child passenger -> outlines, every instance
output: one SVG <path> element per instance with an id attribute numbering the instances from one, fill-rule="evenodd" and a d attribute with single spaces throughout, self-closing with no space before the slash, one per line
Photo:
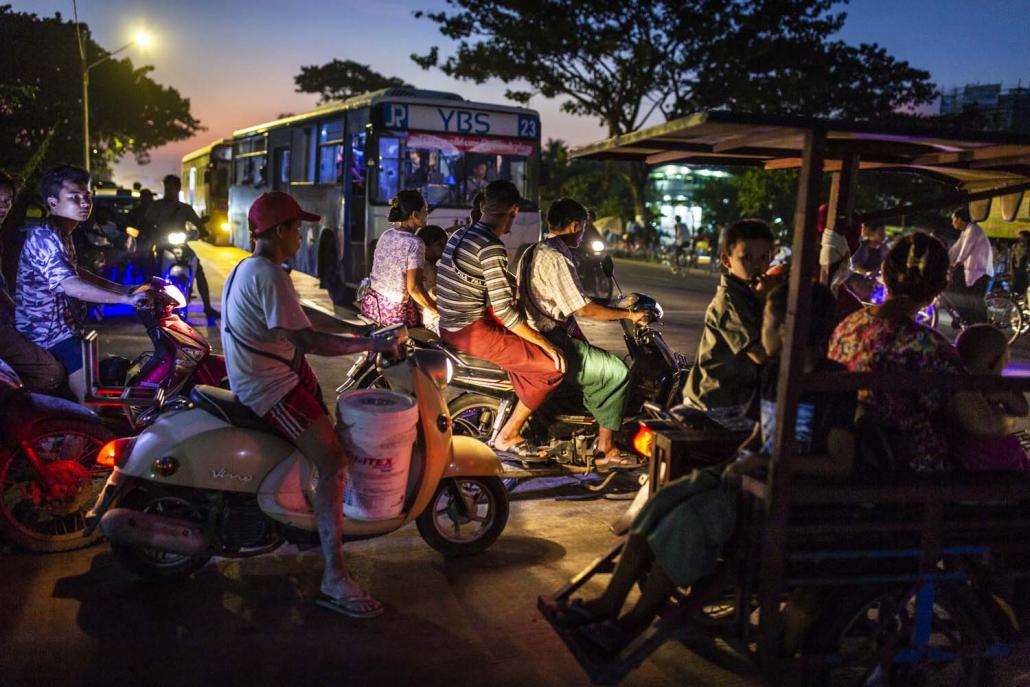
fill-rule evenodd
<path id="1" fill-rule="evenodd" d="M 600 597 L 588 600 L 574 599 L 570 604 L 555 609 L 555 621 L 570 627 L 580 627 L 584 639 L 606 653 L 615 653 L 649 626 L 676 588 L 690 586 L 714 571 L 723 547 L 729 540 L 736 526 L 737 488 L 742 475 L 765 465 L 771 450 L 775 426 L 777 385 L 787 306 L 787 286 L 779 286 L 768 294 L 760 336 L 765 355 L 774 361 L 761 372 L 761 422 L 738 452 L 738 459 L 724 468 L 697 470 L 664 486 L 636 517 L 609 585 Z M 805 394 L 799 402 L 795 430 L 795 453 L 789 461 L 798 474 L 841 476 L 851 473 L 855 450 L 852 430 L 856 401 L 854 393 Z M 807 374 L 841 372 L 846 368 L 826 359 L 826 348 L 834 323 L 835 299 L 827 286 L 813 283 L 810 329 L 802 363 Z M 619 615 L 631 589 L 646 569 L 650 569 L 638 603 L 625 614 Z"/>
<path id="2" fill-rule="evenodd" d="M 425 262 L 422 273 L 424 290 L 435 303 L 436 297 L 436 266 L 442 254 L 448 239 L 446 231 L 438 225 L 428 225 L 419 229 L 416 235 L 425 245 Z M 439 334 L 439 317 L 437 313 L 425 308 L 421 308 L 423 326 L 434 333 Z"/>
<path id="3" fill-rule="evenodd" d="M 953 414 L 957 417 L 970 419 L 960 422 L 964 433 L 956 442 L 955 456 L 962 467 L 972 471 L 1030 471 L 1030 460 L 1017 437 L 1012 432 L 1015 418 L 1026 417 L 1030 410 L 1026 398 L 1021 392 L 963 392 L 955 395 L 952 404 L 960 407 L 960 412 Z M 1005 335 L 995 327 L 985 324 L 969 326 L 957 338 L 956 347 L 966 372 L 982 375 L 1000 375 L 1009 359 L 1009 350 Z"/>
<path id="4" fill-rule="evenodd" d="M 754 403 L 758 387 L 760 366 L 767 361 L 761 340 L 761 301 L 755 289 L 771 261 L 774 238 L 771 230 L 765 222 L 755 219 L 737 221 L 726 232 L 720 256 L 724 272 L 715 295 L 705 313 L 704 328 L 695 363 L 690 371 L 684 390 L 684 405 L 702 411 L 718 424 L 731 431 L 751 431 L 757 418 Z"/>

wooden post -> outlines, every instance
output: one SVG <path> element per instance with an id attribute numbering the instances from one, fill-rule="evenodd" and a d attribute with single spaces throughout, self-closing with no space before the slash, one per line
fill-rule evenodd
<path id="1" fill-rule="evenodd" d="M 832 181 L 828 206 L 827 229 L 838 229 L 843 224 L 844 231 L 853 222 L 858 169 L 859 165 L 859 155 L 854 153 L 843 154 L 840 172 L 832 173 Z"/>
<path id="2" fill-rule="evenodd" d="M 760 617 L 758 655 L 761 670 L 770 678 L 775 668 L 781 634 L 779 605 L 784 571 L 785 535 L 789 504 L 790 474 L 785 464 L 794 450 L 794 430 L 802 380 L 805 343 L 807 339 L 811 301 L 811 282 L 817 274 L 819 252 L 817 226 L 826 143 L 825 130 L 815 129 L 805 132 L 803 157 L 794 220 L 793 261 L 790 273 L 785 338 L 779 371 L 774 450 L 769 463 L 769 496 L 765 505 L 766 510 L 760 572 L 759 595 Z"/>

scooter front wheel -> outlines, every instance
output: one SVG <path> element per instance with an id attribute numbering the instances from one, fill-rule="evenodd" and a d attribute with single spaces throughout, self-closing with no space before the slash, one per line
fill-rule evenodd
<path id="1" fill-rule="evenodd" d="M 449 558 L 468 556 L 482 552 L 494 542 L 505 528 L 509 514 L 508 495 L 499 477 L 462 477 L 443 480 L 429 504 L 415 521 L 420 534 L 429 545 Z"/>

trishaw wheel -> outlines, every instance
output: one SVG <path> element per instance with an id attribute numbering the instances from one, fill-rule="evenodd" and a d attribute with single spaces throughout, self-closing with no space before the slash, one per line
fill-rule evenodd
<path id="1" fill-rule="evenodd" d="M 986 299 L 985 303 L 990 324 L 1002 331 L 1005 335 L 1008 342 L 1012 344 L 1019 335 L 1023 325 L 1021 309 L 1013 299 L 1006 295 L 989 295 Z"/>
<path id="2" fill-rule="evenodd" d="M 977 687 L 991 684 L 992 659 L 976 656 L 950 661 L 910 660 L 903 654 L 911 649 L 916 617 L 917 587 L 890 587 L 860 588 L 843 594 L 826 604 L 826 611 L 807 633 L 803 653 L 811 656 L 820 655 L 833 658 L 820 668 L 811 684 L 833 687 L 857 687 L 867 685 L 916 685 L 928 687 Z M 937 654 L 984 649 L 994 641 L 995 634 L 983 610 L 971 593 L 957 586 L 940 586 L 937 590 L 926 654 Z"/>

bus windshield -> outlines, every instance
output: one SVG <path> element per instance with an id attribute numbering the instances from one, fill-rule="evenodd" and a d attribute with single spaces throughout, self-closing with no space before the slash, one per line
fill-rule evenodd
<path id="1" fill-rule="evenodd" d="M 377 185 L 374 202 L 386 203 L 403 188 L 418 188 L 431 206 L 468 208 L 473 196 L 493 180 L 504 179 L 512 181 L 525 199 L 535 203 L 537 189 L 534 168 L 536 145 L 531 141 L 433 133 L 408 132 L 383 132 L 378 138 L 378 156 Z"/>

